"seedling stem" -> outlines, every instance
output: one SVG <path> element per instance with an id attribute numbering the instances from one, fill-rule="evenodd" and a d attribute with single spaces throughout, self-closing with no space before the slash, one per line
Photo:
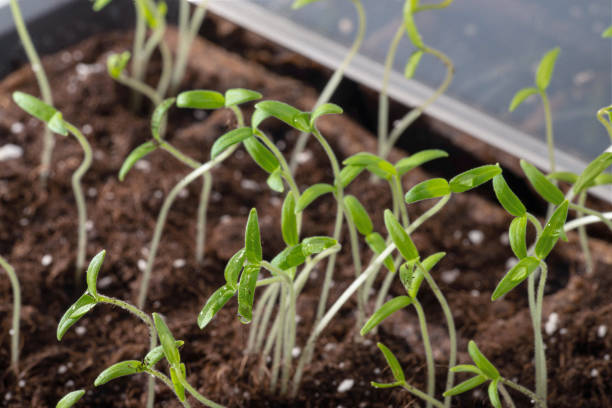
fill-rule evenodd
<path id="1" fill-rule="evenodd" d="M 13 295 L 13 312 L 12 317 L 11 340 L 11 366 L 15 373 L 18 373 L 19 351 L 20 319 L 21 305 L 21 291 L 19 281 L 16 273 L 14 269 L 4 258 L 0 256 L 0 265 L 6 272 L 9 278 L 11 284 Z"/>

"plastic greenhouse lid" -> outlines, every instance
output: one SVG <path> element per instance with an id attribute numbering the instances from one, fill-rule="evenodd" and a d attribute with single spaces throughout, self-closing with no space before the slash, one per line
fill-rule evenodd
<path id="1" fill-rule="evenodd" d="M 527 160 L 548 171 L 547 149 L 544 140 L 544 115 L 536 98 L 528 101 L 511 114 L 507 111 L 510 100 L 517 90 L 533 84 L 533 75 L 540 57 L 548 50 L 558 45 L 562 49 L 549 90 L 554 119 L 557 169 L 581 173 L 586 164 L 609 146 L 610 139 L 595 117 L 596 110 L 611 103 L 611 42 L 601 38 L 601 32 L 609 25 L 611 17 L 609 0 L 593 0 L 584 4 L 569 0 L 547 0 L 535 6 L 529 0 L 515 0 L 512 4 L 478 0 L 455 1 L 448 9 L 420 12 L 416 22 L 426 43 L 447 53 L 455 62 L 456 74 L 447 94 L 426 110 L 427 114 L 508 153 Z M 250 30 L 331 68 L 338 66 L 346 54 L 356 30 L 356 14 L 350 1 L 319 1 L 296 11 L 291 9 L 292 0 L 228 0 L 208 2 L 208 6 L 213 12 Z M 362 2 L 368 18 L 368 28 L 362 48 L 346 71 L 346 76 L 379 91 L 383 69 L 382 65 L 391 37 L 401 22 L 402 1 L 396 0 L 373 1 Z M 408 40 L 401 41 L 389 88 L 390 97 L 407 105 L 416 106 L 426 99 L 442 79 L 444 71 L 438 60 L 424 58 L 412 81 L 403 77 L 403 67 L 413 49 Z M 612 202 L 612 188 L 605 187 L 590 190 L 597 196 Z"/>

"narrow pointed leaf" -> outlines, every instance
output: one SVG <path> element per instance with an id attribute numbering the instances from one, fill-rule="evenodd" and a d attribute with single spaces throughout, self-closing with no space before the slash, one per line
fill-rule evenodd
<path id="1" fill-rule="evenodd" d="M 405 262 L 400 265 L 399 272 L 400 280 L 406 291 L 408 291 L 413 283 L 415 278 L 416 264 L 415 262 Z M 415 297 L 409 294 L 412 299 Z"/>
<path id="2" fill-rule="evenodd" d="M 484 165 L 464 172 L 454 177 L 449 181 L 449 185 L 452 192 L 457 193 L 461 193 L 467 191 L 487 182 L 502 172 L 501 168 L 497 165 Z"/>
<path id="3" fill-rule="evenodd" d="M 461 383 L 454 387 L 449 390 L 445 391 L 443 395 L 444 397 L 457 395 L 468 391 L 478 386 L 487 381 L 487 377 L 480 375 L 472 378 Z"/>
<path id="4" fill-rule="evenodd" d="M 93 5 L 92 8 L 96 13 L 108 5 L 112 0 L 96 0 Z"/>
<path id="5" fill-rule="evenodd" d="M 382 352 L 386 360 L 388 365 L 390 368 L 395 379 L 400 383 L 405 383 L 405 375 L 397 359 L 390 349 L 380 342 L 376 344 Z"/>
<path id="6" fill-rule="evenodd" d="M 384 304 L 377 310 L 373 314 L 364 325 L 359 332 L 362 336 L 366 334 L 376 327 L 384 320 L 391 315 L 397 311 L 406 307 L 412 304 L 412 299 L 407 296 L 399 296 L 390 300 Z"/>
<path id="7" fill-rule="evenodd" d="M 488 387 L 488 393 L 489 399 L 491 403 L 494 408 L 502 408 L 501 400 L 500 399 L 498 389 L 499 379 L 494 379 L 496 380 L 491 381 Z"/>
<path id="8" fill-rule="evenodd" d="M 81 389 L 81 390 L 72 391 L 59 400 L 57 404 L 56 403 L 56 408 L 70 408 L 74 406 L 85 394 L 85 390 Z"/>
<path id="9" fill-rule="evenodd" d="M 54 107 L 31 95 L 19 91 L 12 93 L 13 100 L 19 107 L 30 115 L 35 117 L 43 122 L 48 123 L 51 119 L 58 111 Z"/>
<path id="10" fill-rule="evenodd" d="M 152 115 L 151 122 L 151 129 L 154 139 L 161 143 L 161 137 L 160 130 L 164 122 L 166 117 L 169 110 L 174 104 L 176 100 L 175 98 L 167 98 L 157 106 Z"/>
<path id="11" fill-rule="evenodd" d="M 376 232 L 372 232 L 366 236 L 366 242 L 372 251 L 378 255 L 382 253 L 386 248 L 386 244 L 384 238 L 380 234 Z M 386 268 L 391 272 L 395 272 L 396 268 L 392 257 L 388 256 L 383 262 Z"/>
<path id="12" fill-rule="evenodd" d="M 97 278 L 105 258 L 106 252 L 107 251 L 103 250 L 92 259 L 89 265 L 87 270 L 86 277 L 87 285 L 89 293 L 95 298 L 97 297 Z"/>
<path id="13" fill-rule="evenodd" d="M 371 380 L 370 385 L 375 388 L 382 389 L 394 388 L 395 387 L 401 386 L 405 383 L 399 381 L 392 383 L 380 383 L 372 381 Z"/>
<path id="14" fill-rule="evenodd" d="M 313 128 L 317 119 L 322 115 L 335 114 L 342 114 L 343 110 L 340 106 L 330 103 L 324 103 L 313 110 L 310 116 L 310 123 L 309 121 L 310 128 Z"/>
<path id="15" fill-rule="evenodd" d="M 612 164 L 612 152 L 605 152 L 589 163 L 589 164 L 578 178 L 576 182 L 573 187 L 574 191 L 578 194 L 591 185 L 596 178 Z"/>
<path id="16" fill-rule="evenodd" d="M 226 285 L 225 285 L 218 289 L 211 295 L 198 315 L 197 322 L 199 328 L 204 330 L 204 328 L 235 294 L 236 288 Z"/>
<path id="17" fill-rule="evenodd" d="M 391 211 L 387 209 L 384 213 L 384 219 L 385 225 L 393 241 L 404 258 L 408 261 L 413 261 L 418 259 L 419 255 L 418 251 L 409 235 L 406 232 L 403 227 L 396 218 Z"/>
<path id="18" fill-rule="evenodd" d="M 422 50 L 415 50 L 411 55 L 405 67 L 404 72 L 404 76 L 409 79 L 414 76 L 415 72 L 418 67 L 423 55 L 424 54 Z"/>
<path id="19" fill-rule="evenodd" d="M 157 149 L 157 144 L 152 141 L 147 141 L 136 148 L 130 153 L 123 163 L 118 176 L 120 181 L 124 181 L 127 174 L 131 169 L 138 161 Z"/>
<path id="20" fill-rule="evenodd" d="M 343 201 L 344 201 L 344 205 L 351 220 L 358 230 L 363 236 L 366 236 L 373 232 L 373 225 L 370 217 L 367 212 L 363 206 L 355 196 L 349 195 L 345 195 Z"/>
<path id="21" fill-rule="evenodd" d="M 262 94 L 258 92 L 242 88 L 235 88 L 226 90 L 224 99 L 225 99 L 225 107 L 236 106 L 248 102 L 260 99 L 262 98 Z"/>
<path id="22" fill-rule="evenodd" d="M 612 26 L 611 26 L 604 30 L 602 34 L 602 38 L 611 38 L 612 36 Z"/>
<path id="23" fill-rule="evenodd" d="M 297 245 L 291 246 L 286 248 L 282 251 L 274 258 L 272 259 L 271 263 L 275 266 L 282 270 L 288 270 L 295 267 L 299 266 L 306 262 L 307 257 L 304 253 L 302 243 Z"/>
<path id="24" fill-rule="evenodd" d="M 365 152 L 361 152 L 349 157 L 343 161 L 343 165 L 348 166 L 364 166 L 377 165 L 380 161 L 384 161 L 381 158 L 371 153 Z"/>
<path id="25" fill-rule="evenodd" d="M 612 174 L 607 173 L 603 173 L 596 177 L 593 181 L 593 186 L 602 185 L 612 184 Z"/>
<path id="26" fill-rule="evenodd" d="M 531 87 L 527 87 L 529 88 L 524 88 L 518 91 L 514 96 L 509 106 L 509 111 L 512 112 L 526 100 L 529 96 L 540 93 L 537 88 Z"/>
<path id="27" fill-rule="evenodd" d="M 409 204 L 423 200 L 445 196 L 451 193 L 450 186 L 446 180 L 441 178 L 433 178 L 420 183 L 411 188 L 405 195 L 405 201 Z"/>
<path id="28" fill-rule="evenodd" d="M 520 164 L 529 181 L 540 196 L 541 196 L 547 201 L 555 205 L 561 204 L 564 200 L 564 196 L 560 189 L 549 181 L 536 167 L 521 159 Z"/>
<path id="29" fill-rule="evenodd" d="M 535 250 L 535 255 L 541 259 L 545 259 L 552 250 L 559 239 L 564 233 L 563 228 L 567 218 L 569 203 L 566 199 L 554 212 L 547 223 L 536 243 Z"/>
<path id="30" fill-rule="evenodd" d="M 497 199 L 504 208 L 508 212 L 516 217 L 520 217 L 526 215 L 526 208 L 520 200 L 507 184 L 502 174 L 499 174 L 493 178 L 493 186 Z"/>
<path id="31" fill-rule="evenodd" d="M 302 245 L 302 249 L 305 255 L 309 256 L 320 253 L 329 248 L 338 244 L 336 240 L 332 238 L 323 236 L 317 236 L 304 239 L 301 244 Z"/>
<path id="32" fill-rule="evenodd" d="M 179 378 L 179 375 L 174 367 L 170 368 L 171 379 L 173 386 L 173 387 L 178 398 L 181 402 L 185 402 L 185 390 L 183 385 Z"/>
<path id="33" fill-rule="evenodd" d="M 575 184 L 578 179 L 579 176 L 577 174 L 570 172 L 555 172 L 547 175 L 546 176 L 549 180 L 553 180 L 562 181 L 571 184 Z"/>
<path id="34" fill-rule="evenodd" d="M 329 184 L 324 183 L 320 183 L 311 186 L 304 191 L 299 198 L 296 204 L 295 211 L 300 212 L 304 211 L 312 202 L 324 194 L 331 193 L 335 192 L 335 187 Z"/>
<path id="35" fill-rule="evenodd" d="M 232 256 L 226 265 L 224 272 L 224 277 L 228 285 L 233 288 L 237 288 L 238 277 L 243 267 L 246 255 L 245 248 L 242 248 Z"/>
<path id="36" fill-rule="evenodd" d="M 262 260 L 262 251 L 260 231 L 258 221 L 257 211 L 254 207 L 250 212 L 246 227 L 245 236 L 245 252 L 247 263 L 258 265 Z"/>
<path id="37" fill-rule="evenodd" d="M 409 2 L 405 2 L 404 11 L 404 19 L 403 17 L 404 24 L 407 34 L 411 41 L 414 46 L 418 49 L 424 48 L 424 44 L 421 36 L 418 30 L 414 21 L 413 10 L 413 5 Z"/>
<path id="38" fill-rule="evenodd" d="M 526 215 L 514 218 L 509 228 L 509 239 L 510 245 L 512 250 L 519 260 L 525 258 L 527 255 L 526 232 L 527 228 L 527 216 Z"/>
<path id="39" fill-rule="evenodd" d="M 467 372 L 472 373 L 478 375 L 483 375 L 482 371 L 476 366 L 474 365 L 458 365 L 451 368 L 450 371 L 455 373 L 462 372 Z"/>
<path id="40" fill-rule="evenodd" d="M 268 116 L 272 116 L 301 131 L 308 132 L 310 131 L 307 120 L 305 124 L 301 115 L 303 112 L 285 103 L 277 101 L 265 101 L 255 104 L 255 109 L 265 112 Z"/>
<path id="41" fill-rule="evenodd" d="M 241 127 L 228 132 L 220 137 L 216 140 L 211 148 L 211 160 L 213 160 L 227 149 L 232 146 L 239 143 L 252 136 L 252 129 L 249 127 Z"/>
<path id="42" fill-rule="evenodd" d="M 431 149 L 418 152 L 406 158 L 399 160 L 395 165 L 398 175 L 402 176 L 413 169 L 420 166 L 425 163 L 440 158 L 448 157 L 448 153 L 442 150 L 436 149 Z"/>
<path id="43" fill-rule="evenodd" d="M 244 140 L 243 144 L 245 148 L 249 154 L 258 165 L 268 173 L 273 173 L 280 165 L 278 161 L 272 152 L 254 137 L 251 137 Z"/>
<path id="44" fill-rule="evenodd" d="M 281 193 L 284 191 L 284 186 L 281 167 L 277 167 L 277 169 L 270 174 L 266 180 L 267 185 L 274 191 Z"/>
<path id="45" fill-rule="evenodd" d="M 204 109 L 211 110 L 225 107 L 226 102 L 224 97 L 221 93 L 209 90 L 193 90 L 180 93 L 177 98 L 176 103 L 179 108 Z"/>
<path id="46" fill-rule="evenodd" d="M 61 112 L 56 112 L 48 122 L 47 127 L 53 132 L 59 134 L 63 136 L 68 136 L 68 131 L 63 120 L 63 116 Z"/>
<path id="47" fill-rule="evenodd" d="M 176 341 L 166 324 L 162 317 L 158 313 L 153 313 L 154 323 L 158 336 L 161 345 L 166 359 L 172 367 L 178 367 L 180 363 L 180 354 L 176 345 Z"/>
<path id="48" fill-rule="evenodd" d="M 260 269 L 259 265 L 248 264 L 245 267 L 240 280 L 238 291 L 238 313 L 240 317 L 240 321 L 244 324 L 249 323 L 252 319 L 252 311 L 255 291 Z"/>
<path id="49" fill-rule="evenodd" d="M 408 293 L 411 298 L 416 298 L 424 277 L 423 271 L 417 267 L 414 271 L 413 277 L 410 285 L 408 289 Z M 435 266 L 446 254 L 445 252 L 439 252 L 431 255 L 421 262 L 421 265 L 425 271 L 430 272 Z"/>
<path id="50" fill-rule="evenodd" d="M 144 358 L 143 361 L 146 366 L 151 367 L 155 366 L 164 356 L 163 350 L 163 346 L 160 345 L 150 350 Z M 184 346 L 184 341 L 178 339 L 175 343 L 177 348 Z"/>
<path id="51" fill-rule="evenodd" d="M 66 311 L 58 324 L 56 336 L 59 342 L 60 341 L 69 328 L 77 322 L 82 316 L 95 307 L 96 301 L 93 296 L 86 292 Z"/>
<path id="52" fill-rule="evenodd" d="M 510 269 L 498 284 L 492 295 L 491 300 L 495 301 L 509 292 L 522 282 L 532 273 L 537 269 L 540 263 L 539 259 L 530 256 L 522 259 L 516 265 Z"/>
<path id="53" fill-rule="evenodd" d="M 292 192 L 289 192 L 284 200 L 281 212 L 281 229 L 283 238 L 286 244 L 290 246 L 299 244 L 298 225 L 296 214 L 296 206 L 294 196 Z"/>
<path id="54" fill-rule="evenodd" d="M 103 371 L 98 375 L 94 382 L 94 386 L 99 386 L 105 384 L 110 381 L 120 377 L 136 374 L 144 371 L 144 367 L 141 361 L 135 360 L 127 360 L 114 364 Z"/>
<path id="55" fill-rule="evenodd" d="M 115 79 L 119 78 L 125 69 L 131 57 L 131 53 L 129 51 L 125 51 L 119 54 L 111 54 L 107 59 L 107 71 L 110 76 Z"/>
<path id="56" fill-rule="evenodd" d="M 342 168 L 339 176 L 340 182 L 343 188 L 345 188 L 364 170 L 366 166 L 349 165 Z"/>
<path id="57" fill-rule="evenodd" d="M 295 0 L 292 5 L 292 9 L 296 10 L 301 8 L 307 5 L 315 2 L 320 0 Z"/>
<path id="58" fill-rule="evenodd" d="M 538 66 L 535 79 L 536 86 L 541 90 L 546 90 L 549 85 L 554 71 L 555 65 L 560 49 L 558 46 L 545 54 L 542 58 Z"/>
<path id="59" fill-rule="evenodd" d="M 498 370 L 494 366 L 480 351 L 475 342 L 471 340 L 468 345 L 468 352 L 476 365 L 489 379 L 496 379 L 500 377 Z"/>

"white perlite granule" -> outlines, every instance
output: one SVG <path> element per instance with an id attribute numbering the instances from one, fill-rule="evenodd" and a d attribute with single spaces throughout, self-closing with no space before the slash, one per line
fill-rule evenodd
<path id="1" fill-rule="evenodd" d="M 559 315 L 554 312 L 549 315 L 547 322 L 545 324 L 545 330 L 546 334 L 550 336 L 550 335 L 554 334 L 557 330 L 559 325 Z"/>
<path id="2" fill-rule="evenodd" d="M 21 158 L 23 155 L 23 150 L 20 146 L 13 144 L 7 144 L 0 147 L 0 162 L 5 161 Z"/>
<path id="3" fill-rule="evenodd" d="M 349 391 L 354 385 L 354 380 L 352 379 L 344 379 L 339 385 L 337 389 L 337 392 L 341 393 Z"/>

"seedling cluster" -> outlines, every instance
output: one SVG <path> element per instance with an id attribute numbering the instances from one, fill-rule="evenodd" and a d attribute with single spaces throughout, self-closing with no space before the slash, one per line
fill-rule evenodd
<path id="1" fill-rule="evenodd" d="M 539 95 L 543 104 L 549 153 L 548 175 L 526 161 L 519 162 L 528 182 L 550 206 L 544 224 L 524 205 L 505 180 L 501 166 L 489 163 L 449 178 L 431 178 L 404 190 L 403 176 L 429 161 L 445 159 L 449 154 L 439 149 L 422 150 L 392 163 L 387 158 L 399 136 L 449 87 L 455 67 L 447 55 L 425 44 L 414 21 L 418 13 L 447 8 L 452 0 L 435 4 L 406 0 L 403 11 L 403 20 L 388 50 L 380 97 L 378 153 L 362 152 L 340 160 L 316 123 L 321 116 L 343 114 L 342 107 L 328 102 L 363 40 L 367 20 L 360 0 L 352 0 L 360 22 L 352 48 L 310 111 L 304 111 L 280 101 L 267 100 L 257 91 L 240 88 L 219 91 L 198 89 L 178 93 L 185 71 L 189 49 L 204 19 L 205 7 L 196 8 L 190 18 L 190 5 L 184 0 L 179 1 L 179 45 L 174 57 L 165 40 L 167 7 L 163 1 L 135 0 L 137 19 L 133 51 L 109 56 L 108 75 L 135 91 L 131 106 L 138 109 L 140 93 L 148 97 L 154 106 L 151 121 L 151 138 L 133 150 L 125 159 L 117 177 L 123 182 L 136 162 L 151 154 L 167 153 L 191 170 L 168 194 L 159 212 L 136 304 L 100 294 L 97 283 L 106 253 L 102 251 L 92 258 L 86 273 L 86 290 L 59 320 L 56 339 L 61 340 L 73 325 L 99 304 L 118 306 L 146 325 L 150 333 L 148 354 L 114 364 L 101 371 L 93 383 L 97 387 L 123 376 L 148 373 L 147 407 L 153 407 L 155 395 L 154 379 L 163 382 L 186 408 L 188 395 L 207 407 L 221 407 L 198 392 L 187 380 L 188 362 L 182 361 L 180 349 L 184 342 L 176 340 L 161 314 L 145 312 L 148 289 L 168 213 L 182 190 L 197 180 L 203 180 L 196 221 L 195 260 L 202 265 L 206 238 L 206 215 L 213 184 L 211 172 L 241 148 L 267 175 L 267 187 L 284 198 L 279 226 L 285 248 L 269 260 L 264 259 L 257 208 L 251 208 L 245 227 L 243 247 L 230 258 L 224 269 L 224 283 L 210 295 L 193 322 L 205 330 L 232 298 L 236 297 L 239 322 L 251 325 L 245 351 L 260 358 L 260 376 L 266 379 L 270 391 L 296 398 L 305 370 L 314 357 L 316 341 L 348 299 L 357 294 L 357 326 L 365 337 L 391 315 L 407 307 L 416 312 L 426 360 L 425 391 L 410 384 L 394 352 L 382 343 L 377 343 L 393 375 L 392 383 L 371 382 L 375 388 L 402 388 L 424 401 L 427 407 L 451 407 L 453 397 L 486 383 L 490 404 L 495 407 L 515 406 L 508 388 L 525 395 L 541 408 L 547 405 L 547 370 L 541 323 L 546 280 L 550 270 L 546 260 L 560 239 L 567 240 L 567 232 L 577 227 L 589 274 L 594 270 L 584 226 L 599 221 L 612 230 L 612 214 L 599 212 L 585 206 L 588 189 L 612 182 L 612 176 L 604 172 L 612 163 L 612 151 L 606 150 L 578 174 L 556 171 L 552 115 L 547 93 L 560 49 L 556 48 L 543 55 L 535 77 L 535 86 L 520 90 L 509 105 L 512 112 L 531 95 Z M 471 340 L 467 348 L 473 364 L 457 364 L 457 333 L 452 311 L 432 272 L 446 253 L 422 254 L 410 236 L 448 204 L 454 196 L 490 183 L 501 206 L 513 217 L 508 233 L 510 246 L 518 261 L 506 273 L 490 296 L 495 302 L 527 280 L 527 295 L 534 334 L 535 392 L 504 377 Z M 405 76 L 413 77 L 424 54 L 431 54 L 448 68 L 443 82 L 428 100 L 404 116 L 389 133 L 387 87 L 395 55 L 402 37 L 408 37 L 415 49 L 406 65 Z M 22 92 L 14 92 L 13 101 L 27 113 L 45 123 L 47 131 L 66 136 L 73 135 L 84 151 L 84 160 L 71 178 L 78 213 L 77 283 L 82 285 L 86 253 L 86 206 L 80 181 L 91 165 L 92 153 L 86 138 L 53 107 L 42 68 L 36 71 L 44 101 Z M 168 112 L 172 109 L 231 110 L 237 126 L 218 137 L 211 148 L 208 161 L 200 163 L 175 147 L 164 134 L 169 129 Z M 450 344 L 445 385 L 436 384 L 436 369 L 426 312 L 419 299 L 420 291 L 430 289 L 443 311 Z M 356 196 L 344 192 L 361 173 L 368 173 L 372 182 L 384 182 L 392 198 L 392 208 L 376 210 L 383 215 L 386 237 L 376 230 L 370 214 Z M 324 151 L 333 175 L 333 181 L 300 188 L 296 182 L 297 158 L 311 135 Z M 305 286 L 314 269 L 325 260 L 326 264 L 311 332 L 303 344 L 297 339 L 297 306 Z M 311 204 L 324 195 L 332 195 L 336 210 L 331 236 L 302 236 L 302 221 Z M 347 240 L 356 278 L 331 306 L 327 305 L 336 267 L 336 257 Z M 288 160 L 260 125 L 266 120 L 278 120 L 301 134 L 291 156 Z M 12 367 L 18 371 L 20 292 L 16 272 L 2 257 L 0 264 L 10 277 L 14 293 L 12 353 Z M 144 82 L 147 65 L 156 49 L 161 53 L 163 70 L 156 88 Z M 33 65 L 41 67 L 18 12 L 17 2 L 11 1 L 16 23 Z M 68 408 L 78 403 L 86 390 L 76 390 L 61 398 L 56 407 Z M 611 106 L 602 109 L 596 114 L 612 139 Z M 392 285 L 398 278 L 406 294 L 387 300 Z M 435 202 L 417 217 L 412 204 L 427 199 Z M 457 384 L 455 374 L 471 373 L 472 377 Z M 98 11 L 111 0 L 96 0 L 92 6 Z M 253 112 L 247 117 L 242 105 L 255 103 Z M 299 8 L 317 0 L 297 0 L 293 7 Z M 300 344 L 302 350 L 295 365 L 294 349 Z M 530 244 L 527 238 L 530 224 L 535 233 Z M 371 254 L 363 253 L 360 240 L 364 240 Z M 349 232 L 348 240 L 341 239 L 344 226 Z M 380 287 L 374 288 L 380 274 L 384 274 Z M 570 186 L 563 192 L 558 181 Z M 567 221 L 572 211 L 577 217 Z"/>

